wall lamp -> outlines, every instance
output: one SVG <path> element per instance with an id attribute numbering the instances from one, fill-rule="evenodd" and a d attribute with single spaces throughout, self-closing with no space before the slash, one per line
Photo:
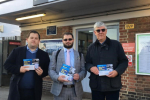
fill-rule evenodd
<path id="1" fill-rule="evenodd" d="M 24 17 L 16 18 L 17 21 L 22 20 L 34 18 L 39 17 L 45 16 L 47 14 L 35 14 L 37 15 L 33 15 Z"/>

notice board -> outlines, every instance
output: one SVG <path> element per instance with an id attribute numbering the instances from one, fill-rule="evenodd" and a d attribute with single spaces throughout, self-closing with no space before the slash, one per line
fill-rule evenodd
<path id="1" fill-rule="evenodd" d="M 150 75 L 150 33 L 139 33 L 141 34 L 136 34 L 136 53 L 135 51 L 136 59 L 136 74 L 143 75 Z"/>

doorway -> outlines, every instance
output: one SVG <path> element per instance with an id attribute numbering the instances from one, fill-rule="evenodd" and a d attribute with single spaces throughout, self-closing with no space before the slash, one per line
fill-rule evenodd
<path id="1" fill-rule="evenodd" d="M 77 50 L 82 53 L 83 53 L 85 59 L 87 51 L 89 45 L 93 43 L 94 41 L 95 43 L 96 37 L 94 34 L 94 30 L 91 26 L 91 28 L 84 28 L 76 29 L 76 41 L 77 39 L 76 43 L 77 44 L 76 46 L 76 50 Z M 111 26 L 107 26 L 107 37 L 109 37 L 111 39 L 118 40 L 119 42 L 119 25 L 109 25 Z M 91 90 L 89 86 L 89 78 L 87 78 L 91 75 L 90 74 L 88 71 L 87 74 L 85 78 L 84 78 L 82 82 L 83 86 L 84 93 L 85 92 L 89 92 L 90 94 Z"/>

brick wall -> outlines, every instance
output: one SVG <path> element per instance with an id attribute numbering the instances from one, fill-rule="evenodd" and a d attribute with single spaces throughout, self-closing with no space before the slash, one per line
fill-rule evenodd
<path id="1" fill-rule="evenodd" d="M 132 67 L 128 67 L 126 71 L 122 76 L 122 78 L 123 88 L 121 89 L 120 96 L 120 100 L 150 100 L 150 76 L 142 75 L 136 75 L 135 72 L 135 53 L 125 53 L 133 56 L 133 65 Z M 135 34 L 140 33 L 150 33 L 150 17 L 142 17 L 140 18 L 135 18 L 122 20 L 121 19 L 119 28 L 120 32 L 120 42 L 123 43 L 135 43 Z M 125 24 L 134 24 L 134 29 L 125 30 Z"/>
<path id="2" fill-rule="evenodd" d="M 65 27 L 57 27 L 57 35 L 51 35 L 47 36 L 46 33 L 46 29 L 36 29 L 36 32 L 37 30 L 40 34 L 41 39 L 49 39 L 62 38 L 63 33 L 67 32 L 71 32 L 72 34 L 72 27 L 68 26 L 63 26 Z M 45 76 L 47 77 L 43 78 L 43 92 L 49 92 L 50 90 L 50 88 L 52 84 L 52 82 L 49 76 Z M 25 30 L 27 31 L 22 31 L 21 36 L 21 46 L 25 46 L 26 42 L 26 40 L 28 33 L 32 30 Z"/>
<path id="3" fill-rule="evenodd" d="M 142 75 L 136 75 L 135 72 L 135 53 L 127 53 L 129 52 L 125 53 L 128 55 L 132 55 L 133 57 L 133 65 L 132 67 L 128 67 L 124 74 L 122 76 L 122 80 L 123 88 L 121 89 L 120 96 L 120 100 L 150 100 L 150 76 Z M 149 33 L 150 31 L 150 17 L 140 17 L 142 18 L 137 18 L 127 19 L 121 20 L 119 24 L 120 24 L 119 27 L 120 34 L 119 41 L 122 43 L 134 43 L 135 41 L 135 34 L 138 33 Z M 57 35 L 54 35 L 46 36 L 46 29 L 39 29 L 35 30 L 38 31 L 40 33 L 41 37 L 41 39 L 48 39 L 61 38 L 63 33 L 68 32 L 72 32 L 72 27 L 67 26 L 65 27 L 57 27 Z M 48 75 L 47 77 L 44 78 L 43 87 L 43 91 L 49 92 L 52 82 Z M 25 44 L 25 40 L 27 36 L 27 33 L 31 30 L 26 30 L 28 31 L 22 31 L 21 36 L 21 45 L 24 46 Z M 135 24 L 134 29 L 125 30 L 125 24 Z"/>

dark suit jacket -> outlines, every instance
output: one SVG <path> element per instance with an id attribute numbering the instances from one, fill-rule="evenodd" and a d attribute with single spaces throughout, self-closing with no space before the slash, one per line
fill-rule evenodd
<path id="1" fill-rule="evenodd" d="M 120 90 L 122 86 L 121 81 L 121 76 L 124 72 L 126 69 L 128 65 L 128 60 L 121 45 L 118 41 L 114 40 L 112 40 L 107 37 L 105 42 L 101 45 L 97 39 L 95 42 L 96 43 L 91 44 L 88 49 L 86 57 L 86 63 L 85 68 L 91 73 L 89 79 L 90 77 L 90 86 L 92 90 L 101 91 L 103 92 L 108 91 L 113 91 Z M 118 75 L 116 77 L 112 78 L 110 78 L 106 76 L 100 76 L 96 75 L 90 71 L 90 68 L 94 66 L 100 65 L 101 64 L 113 64 L 113 69 L 117 71 L 118 73 Z"/>
<path id="2" fill-rule="evenodd" d="M 23 47 L 19 47 L 14 49 L 11 53 L 7 59 L 4 64 L 5 69 L 9 72 L 13 74 L 10 80 L 10 88 L 9 93 L 8 100 L 20 100 L 20 97 L 18 87 L 19 82 L 23 75 L 23 73 L 20 73 L 20 67 L 23 66 L 23 59 L 26 59 L 26 53 L 27 47 L 25 46 Z M 38 50 L 36 54 L 36 58 L 40 59 L 39 60 L 39 66 L 43 69 L 43 73 L 40 77 L 35 71 L 34 75 L 35 73 L 34 77 L 35 81 L 35 100 L 41 100 L 42 90 L 42 80 L 43 82 L 42 78 L 48 75 L 48 68 L 50 60 L 50 59 L 47 53 L 39 49 Z"/>

